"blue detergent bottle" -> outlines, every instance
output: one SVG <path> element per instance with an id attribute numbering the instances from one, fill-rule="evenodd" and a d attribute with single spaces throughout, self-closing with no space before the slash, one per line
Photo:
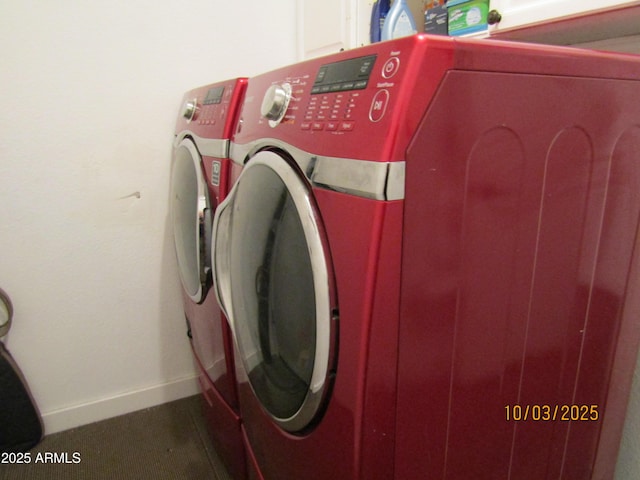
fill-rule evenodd
<path id="1" fill-rule="evenodd" d="M 371 43 L 375 43 L 381 41 L 381 35 L 384 23 L 390 8 L 390 0 L 378 0 L 373 4 L 370 27 L 370 39 Z"/>
<path id="2" fill-rule="evenodd" d="M 381 40 L 388 40 L 413 35 L 417 33 L 417 31 L 412 14 L 405 0 L 395 0 L 385 20 L 381 35 Z"/>

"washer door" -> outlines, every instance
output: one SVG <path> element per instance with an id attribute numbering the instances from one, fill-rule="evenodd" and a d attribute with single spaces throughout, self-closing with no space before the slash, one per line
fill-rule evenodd
<path id="1" fill-rule="evenodd" d="M 323 410 L 334 367 L 334 356 L 337 333 L 337 311 L 333 289 L 333 278 L 325 235 L 309 185 L 295 165 L 282 155 L 269 151 L 263 151 L 256 154 L 247 164 L 232 191 L 216 212 L 213 235 L 214 267 L 214 280 L 219 301 L 230 320 L 242 361 L 254 393 L 274 421 L 287 431 L 298 432 L 311 426 Z"/>
<path id="2" fill-rule="evenodd" d="M 184 139 L 174 151 L 170 192 L 170 208 L 173 225 L 175 246 L 181 280 L 185 291 L 194 302 L 201 303 L 204 299 L 211 282 L 210 235 L 212 220 L 212 215 L 208 191 L 203 172 L 201 158 L 194 143 L 188 139 Z"/>

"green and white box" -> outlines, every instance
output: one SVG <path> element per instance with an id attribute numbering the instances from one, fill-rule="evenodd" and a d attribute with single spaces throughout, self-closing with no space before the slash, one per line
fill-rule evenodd
<path id="1" fill-rule="evenodd" d="M 488 27 L 487 19 L 489 10 L 489 0 L 451 0 L 447 3 L 448 13 L 448 29 L 449 35 L 456 36 L 464 35 L 486 31 Z"/>

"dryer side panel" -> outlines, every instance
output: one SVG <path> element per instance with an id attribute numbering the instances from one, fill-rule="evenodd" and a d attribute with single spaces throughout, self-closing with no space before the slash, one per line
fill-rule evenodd
<path id="1" fill-rule="evenodd" d="M 395 479 L 439 478 L 444 479 L 589 479 L 602 441 L 619 442 L 620 428 L 612 418 L 625 416 L 618 397 L 627 397 L 633 364 L 619 359 L 621 352 L 638 348 L 638 318 L 624 315 L 625 306 L 639 294 L 628 289 L 630 265 L 634 262 L 640 207 L 640 115 L 634 107 L 640 100 L 640 82 L 534 75 L 451 71 L 446 75 L 407 153 L 399 354 L 396 465 Z M 624 388 L 608 392 L 611 381 L 620 381 Z M 620 337 L 621 327 L 636 333 Z"/>

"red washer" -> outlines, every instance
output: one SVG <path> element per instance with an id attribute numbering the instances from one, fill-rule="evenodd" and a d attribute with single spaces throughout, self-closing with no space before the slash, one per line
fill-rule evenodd
<path id="1" fill-rule="evenodd" d="M 640 336 L 637 235 L 640 216 L 640 113 L 640 61 L 635 57 L 571 49 L 416 35 L 301 63 L 251 78 L 231 152 L 230 194 L 216 211 L 213 230 L 215 291 L 233 329 L 244 435 L 251 477 L 269 480 L 372 480 L 539 478 L 611 478 Z M 338 128 L 313 128 L 330 123 Z"/>
<path id="2" fill-rule="evenodd" d="M 246 90 L 247 80 L 241 78 L 204 86 L 187 92 L 176 124 L 172 163 L 170 206 L 176 252 L 182 285 L 183 301 L 189 336 L 197 368 L 204 399 L 204 410 L 213 442 L 221 458 L 235 479 L 246 478 L 246 464 L 241 432 L 238 400 L 233 357 L 233 341 L 227 321 L 221 312 L 215 296 L 210 290 L 212 284 L 211 271 L 210 235 L 213 213 L 227 195 L 230 164 L 228 154 L 230 141 L 238 119 L 238 110 Z"/>

